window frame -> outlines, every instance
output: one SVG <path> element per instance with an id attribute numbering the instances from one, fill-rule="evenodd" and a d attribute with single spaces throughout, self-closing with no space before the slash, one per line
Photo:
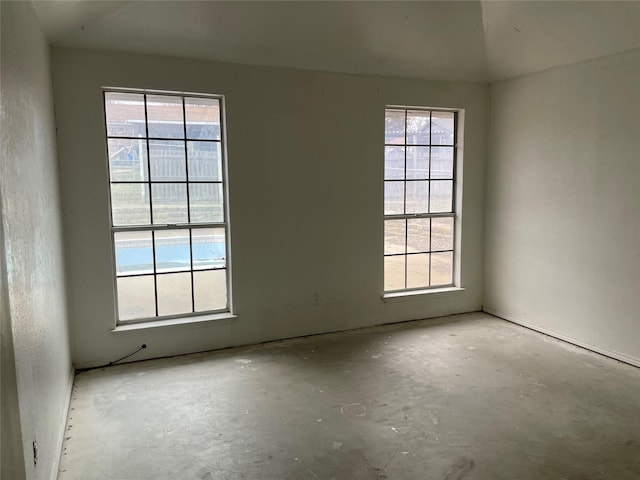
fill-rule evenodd
<path id="1" fill-rule="evenodd" d="M 429 198 L 431 191 L 431 156 L 431 147 L 448 147 L 453 148 L 451 212 L 385 214 L 385 197 L 383 193 L 383 298 L 424 293 L 432 293 L 445 290 L 457 289 L 459 285 L 459 231 L 461 227 L 459 223 L 461 214 L 458 199 L 459 182 L 458 177 L 460 141 L 459 136 L 459 123 L 462 116 L 461 109 L 418 106 L 394 105 L 386 105 L 384 110 L 385 120 L 389 111 L 404 111 L 404 142 L 400 144 L 388 144 L 386 140 L 386 124 L 383 146 L 383 190 L 388 182 L 400 182 L 406 186 L 407 182 L 429 180 Z M 417 219 L 432 219 L 435 218 L 452 218 L 452 245 L 451 250 L 436 251 L 431 250 L 431 240 L 432 224 L 430 223 L 430 239 L 429 251 L 413 252 L 407 252 L 408 232 L 408 220 Z M 424 180 L 407 178 L 406 164 L 407 158 L 406 147 L 426 147 L 430 149 L 429 160 L 429 178 Z M 429 130 L 429 144 L 407 144 L 407 117 L 409 112 L 429 112 L 430 125 Z M 429 286 L 408 287 L 407 258 L 411 255 L 425 254 L 429 253 Z M 431 133 L 432 117 L 434 112 L 453 113 L 453 144 L 433 144 Z M 390 254 L 385 253 L 384 237 L 387 220 L 405 220 L 405 228 L 404 253 Z M 451 283 L 431 285 L 431 253 L 451 252 Z M 400 256 L 404 258 L 404 288 L 392 289 L 387 290 L 385 285 L 386 277 L 384 262 L 386 257 Z M 386 164 L 386 147 L 404 147 L 404 173 L 402 179 L 387 179 L 385 174 Z M 406 187 L 404 193 L 404 208 L 406 211 Z M 430 197 L 428 201 L 430 207 Z"/>
<path id="2" fill-rule="evenodd" d="M 104 126 L 105 152 L 108 188 L 108 200 L 115 319 L 116 327 L 122 327 L 156 323 L 161 324 L 172 321 L 196 322 L 221 315 L 233 316 L 232 288 L 231 231 L 229 208 L 226 127 L 226 112 L 225 95 L 215 94 L 115 87 L 103 87 L 101 91 Z M 117 233 L 126 232 L 165 231 L 182 230 L 188 232 L 190 265 L 189 270 L 158 272 L 156 262 L 156 242 L 152 232 L 153 271 L 147 274 L 118 276 L 117 267 L 115 238 Z M 107 93 L 128 93 L 144 96 L 145 135 L 140 137 L 122 136 L 109 136 L 107 116 Z M 112 186 L 114 184 L 138 183 L 148 185 L 149 195 L 150 223 L 137 225 L 114 225 L 113 216 Z M 147 179 L 129 182 L 112 180 L 109 153 L 109 143 L 110 139 L 124 139 L 141 140 L 146 143 L 146 159 Z M 153 277 L 154 289 L 155 316 L 126 319 L 120 319 L 118 291 L 118 278 L 144 276 Z M 175 97 L 181 100 L 184 137 L 178 138 L 149 136 L 149 125 L 147 95 L 156 96 Z M 184 184 L 186 189 L 188 221 L 179 223 L 152 223 L 153 197 L 152 184 Z M 185 150 L 185 180 L 152 180 L 150 146 L 150 140 L 183 142 Z M 157 277 L 173 273 L 189 273 L 191 284 L 191 312 L 165 315 L 159 315 Z M 219 102 L 219 119 L 220 139 L 190 139 L 187 134 L 186 103 L 187 98 L 214 99 Z M 223 228 L 225 233 L 225 268 L 195 269 L 193 262 L 193 230 Z M 220 180 L 189 181 L 187 147 L 188 141 L 215 143 L 220 144 Z M 190 184 L 211 184 L 221 184 L 222 190 L 222 220 L 217 222 L 189 222 L 190 212 L 189 189 Z M 194 273 L 220 270 L 225 269 L 226 307 L 218 309 L 195 311 Z"/>

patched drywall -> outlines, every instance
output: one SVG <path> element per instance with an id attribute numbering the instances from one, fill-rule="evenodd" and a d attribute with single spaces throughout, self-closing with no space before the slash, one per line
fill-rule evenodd
<path id="1" fill-rule="evenodd" d="M 490 150 L 487 165 L 486 207 L 485 310 L 636 364 L 640 365 L 640 190 L 640 48 L 632 51 L 497 84 L 492 86 Z"/>
<path id="2" fill-rule="evenodd" d="M 48 46 L 43 36 L 31 2 L 1 2 L 1 87 L 0 196 L 3 235 L 2 322 L 2 415 L 3 423 L 2 478 L 40 480 L 55 478 L 72 376 L 68 333 L 61 218 L 58 183 L 54 121 Z M 20 445 L 5 445 L 5 417 L 11 418 L 11 441 Z M 38 460 L 34 465 L 32 444 L 37 441 Z M 4 374 L 14 369 L 15 377 Z M 23 452 L 24 461 L 14 456 Z"/>
<path id="3" fill-rule="evenodd" d="M 79 366 L 101 365 L 134 350 L 143 342 L 149 347 L 131 359 L 162 356 L 316 333 L 478 310 L 482 303 L 482 234 L 484 151 L 488 88 L 478 84 L 433 82 L 235 65 L 174 58 L 77 49 L 53 48 L 53 70 L 68 272 L 73 294 L 70 305 L 74 336 L 74 359 Z M 105 133 L 101 89 L 105 86 L 223 94 L 226 98 L 229 166 L 234 305 L 238 318 L 232 322 L 163 328 L 114 334 L 109 331 L 115 326 L 115 314 Z M 461 291 L 383 303 L 383 156 L 384 110 L 386 105 L 445 107 L 464 109 L 463 171 L 459 172 L 463 187 Z"/>

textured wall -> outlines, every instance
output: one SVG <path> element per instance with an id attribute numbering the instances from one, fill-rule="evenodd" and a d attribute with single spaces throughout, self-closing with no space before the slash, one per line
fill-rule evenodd
<path id="1" fill-rule="evenodd" d="M 482 303 L 482 233 L 484 148 L 488 92 L 486 85 L 432 82 L 224 64 L 166 57 L 59 48 L 54 48 L 52 58 L 69 278 L 73 294 L 70 309 L 75 337 L 74 359 L 79 366 L 102 364 L 130 352 L 144 341 L 149 347 L 134 358 L 169 355 L 309 334 L 478 310 Z M 109 333 L 115 322 L 106 148 L 101 86 L 141 88 L 225 94 L 227 110 L 234 304 L 239 318 L 233 322 L 185 327 L 165 327 L 141 332 Z M 462 239 L 462 291 L 383 303 L 383 161 L 384 107 L 389 104 L 465 108 Z M 319 294 L 319 304 L 314 304 L 315 293 Z"/>
<path id="2" fill-rule="evenodd" d="M 68 334 L 61 219 L 57 170 L 54 121 L 48 46 L 43 36 L 31 2 L 1 2 L 1 101 L 2 123 L 0 147 L 0 187 L 6 283 L 3 287 L 3 338 L 2 415 L 20 421 L 24 469 L 17 463 L 8 467 L 11 471 L 5 473 L 5 425 L 3 420 L 3 479 L 47 479 L 55 478 L 72 375 Z M 13 344 L 13 358 L 5 358 L 5 338 Z M 15 368 L 15 382 L 3 374 L 12 364 Z M 34 466 L 32 448 L 34 439 L 38 446 L 38 463 Z M 14 400 L 5 405 L 5 397 Z"/>
<path id="3" fill-rule="evenodd" d="M 0 375 L 0 414 L 0 479 L 14 479 L 19 480 L 25 478 L 25 473 L 20 422 L 18 393 L 15 364 L 15 357 L 10 318 L 10 312 L 4 256 L 4 237 L 1 224 L 0 227 Z M 2 198 L 0 194 L 0 212 Z"/>
<path id="4" fill-rule="evenodd" d="M 632 51 L 497 84 L 492 87 L 490 150 L 487 163 L 485 308 L 491 312 L 640 365 L 640 157 L 640 48 Z"/>

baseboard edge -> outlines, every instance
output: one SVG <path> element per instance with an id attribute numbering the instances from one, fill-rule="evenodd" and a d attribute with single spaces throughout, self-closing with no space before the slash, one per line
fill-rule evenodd
<path id="1" fill-rule="evenodd" d="M 543 334 L 576 346 L 593 352 L 636 367 L 640 368 L 640 358 L 636 358 L 619 352 L 612 351 L 583 342 L 553 331 L 542 328 L 530 323 L 517 318 L 511 315 L 506 315 L 496 310 L 483 306 L 483 312 Z"/>
<path id="2" fill-rule="evenodd" d="M 56 446 L 58 454 L 55 458 L 51 476 L 51 480 L 58 480 L 60 465 L 63 453 L 63 445 L 67 420 L 69 415 L 73 388 L 75 376 L 75 369 L 73 365 L 71 367 L 65 404 L 61 418 L 61 427 Z"/>

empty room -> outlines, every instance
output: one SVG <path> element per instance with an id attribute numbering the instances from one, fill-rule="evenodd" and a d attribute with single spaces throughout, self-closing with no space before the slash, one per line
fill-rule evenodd
<path id="1" fill-rule="evenodd" d="M 640 480 L 640 1 L 353 1 L 11 1 L 1 0 L 0 166 L 1 480 L 307 480 L 415 479 L 438 480 Z"/>

